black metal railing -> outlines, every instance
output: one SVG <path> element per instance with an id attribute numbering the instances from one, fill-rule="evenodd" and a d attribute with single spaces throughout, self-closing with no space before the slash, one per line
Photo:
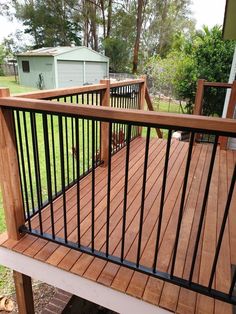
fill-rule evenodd
<path id="1" fill-rule="evenodd" d="M 110 102 L 112 108 L 130 109 L 140 109 L 140 84 L 135 84 L 131 85 L 111 88 L 110 92 L 110 96 L 111 100 Z M 118 123 L 114 123 L 112 127 L 112 154 L 117 152 L 126 145 L 127 139 L 127 129 L 125 124 Z M 140 128 L 133 126 L 131 132 L 131 139 L 137 138 L 140 134 Z"/>
<path id="2" fill-rule="evenodd" d="M 235 285 L 236 273 L 233 274 L 233 278 L 226 291 L 217 290 L 213 284 L 215 277 L 227 220 L 232 203 L 232 198 L 235 191 L 236 169 L 235 165 L 229 184 L 228 195 L 221 209 L 223 213 L 211 267 L 207 277 L 208 284 L 204 284 L 193 279 L 200 243 L 203 236 L 209 193 L 214 175 L 219 135 L 236 137 L 236 132 L 201 130 L 201 128 L 190 128 L 178 126 L 178 129 L 190 132 L 190 138 L 184 159 L 180 164 L 183 178 L 179 188 L 180 194 L 179 208 L 176 212 L 177 222 L 173 228 L 174 240 L 171 246 L 171 259 L 169 267 L 164 271 L 159 269 L 160 261 L 160 245 L 166 198 L 171 189 L 167 185 L 167 180 L 174 181 L 169 175 L 174 163 L 172 159 L 172 146 L 176 143 L 172 138 L 173 131 L 176 127 L 129 121 L 120 121 L 113 118 L 97 118 L 93 116 L 81 117 L 77 115 L 71 115 L 15 109 L 16 133 L 23 191 L 26 207 L 26 225 L 21 227 L 21 232 L 29 233 L 49 240 L 68 247 L 166 281 L 229 303 L 236 304 L 236 298 L 232 293 Z M 195 136 L 200 133 L 205 133 L 216 136 L 214 142 L 209 150 L 210 154 L 209 166 L 206 170 L 206 177 L 197 231 L 194 237 L 194 247 L 191 257 L 191 265 L 188 275 L 184 277 L 176 274 L 176 265 L 178 258 L 181 230 L 188 197 L 189 188 L 193 181 L 193 174 L 192 167 L 198 167 L 197 158 L 193 161 L 194 143 Z M 105 168 L 107 180 L 105 184 L 101 184 L 96 177 L 96 168 L 100 161 L 97 157 L 97 137 L 96 124 L 103 122 L 109 123 L 108 157 L 107 168 Z M 124 125 L 126 132 L 125 141 L 126 145 L 125 154 L 123 158 L 124 170 L 120 175 L 119 183 L 114 183 L 112 173 L 113 136 L 114 128 L 118 125 Z M 154 243 L 153 250 L 149 251 L 149 258 L 146 264 L 144 257 L 144 249 L 147 244 L 147 240 L 144 236 L 150 204 L 146 204 L 146 198 L 150 190 L 150 184 L 155 187 L 160 194 L 159 203 L 152 219 L 155 222 L 153 226 Z M 142 160 L 135 160 L 136 153 L 132 151 L 132 130 L 140 127 L 144 128 L 145 140 L 145 147 L 142 151 Z M 157 148 L 150 148 L 151 139 L 150 135 L 152 128 L 162 128 L 167 130 L 167 141 L 161 140 L 165 146 L 165 155 L 161 155 Z M 103 201 L 106 217 L 101 227 L 103 235 L 98 244 L 96 238 L 99 232 L 96 227 L 96 218 L 99 211 L 97 207 L 102 201 L 97 199 L 98 188 L 105 193 L 106 205 Z M 115 196 L 111 193 L 113 184 L 118 184 L 116 189 L 119 194 L 120 219 L 120 227 L 114 236 L 114 228 L 111 223 L 114 219 L 115 212 L 112 206 L 112 200 Z M 138 163 L 142 170 L 139 196 L 133 192 L 129 193 L 137 183 L 133 182 L 133 187 L 128 186 L 133 177 L 131 163 Z M 136 233 L 133 240 L 133 247 L 134 257 L 130 258 L 127 249 L 127 233 L 130 223 L 130 219 L 136 223 Z M 55 207 L 54 196 L 61 194 L 61 208 L 60 217 L 62 224 L 60 228 L 55 221 Z M 71 197 L 67 189 L 71 181 L 75 183 L 76 188 L 73 193 L 76 197 L 76 203 L 70 204 Z M 89 150 L 83 147 L 86 143 L 83 120 L 89 122 Z M 71 154 L 71 169 L 69 165 L 68 147 L 72 147 L 72 138 L 77 149 L 76 155 Z M 42 204 L 45 198 L 49 209 L 47 214 L 48 224 L 44 224 L 45 217 Z M 86 171 L 90 171 L 90 178 L 89 185 L 81 187 Z M 163 163 L 163 168 L 156 175 L 157 168 L 154 162 L 157 158 Z M 76 224 L 72 219 L 68 210 L 76 207 Z M 135 219 L 128 217 L 131 206 L 135 208 Z M 89 213 L 85 214 L 84 207 L 90 206 Z M 115 247 L 111 246 L 111 241 L 116 242 Z M 45 191 L 41 191 L 43 186 L 47 186 Z M 34 208 L 36 203 L 38 207 L 37 212 Z M 86 241 L 83 239 L 86 232 Z M 118 166 L 117 172 L 121 171 Z M 70 122 L 70 133 L 68 128 Z M 37 215 L 32 216 L 36 211 Z"/>

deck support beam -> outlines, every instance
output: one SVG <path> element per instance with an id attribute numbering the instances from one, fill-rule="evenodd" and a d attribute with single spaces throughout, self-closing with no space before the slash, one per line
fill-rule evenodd
<path id="1" fill-rule="evenodd" d="M 15 286 L 16 295 L 19 313 L 20 314 L 34 314 L 34 306 L 33 295 L 31 277 L 28 276 L 23 274 L 16 271 L 13 271 L 13 275 Z"/>

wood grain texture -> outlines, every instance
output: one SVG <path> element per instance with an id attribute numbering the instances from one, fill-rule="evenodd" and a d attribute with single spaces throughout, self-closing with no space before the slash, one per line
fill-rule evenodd
<path id="1" fill-rule="evenodd" d="M 26 275 L 23 274 L 15 271 L 13 271 L 13 275 L 15 286 L 16 295 L 18 307 L 19 314 L 33 314 L 35 313 L 34 308 L 34 304 L 32 286 L 31 278 Z"/>
<path id="2" fill-rule="evenodd" d="M 75 106 L 72 104 L 65 104 L 48 101 L 28 99 L 12 97 L 0 98 L 0 106 L 12 108 L 17 108 L 54 113 L 59 113 L 78 116 L 88 118 L 96 118 L 99 120 L 110 121 L 108 120 L 127 122 L 127 121 L 144 125 L 156 126 L 165 128 L 166 127 L 171 127 L 179 129 L 183 128 L 187 128 L 198 131 L 218 131 L 223 133 L 226 132 L 230 132 L 234 137 L 236 132 L 236 121 L 233 119 L 228 119 L 182 114 L 151 112 L 138 110 L 111 108 L 98 107 L 90 105 L 85 105 Z"/>
<path id="3" fill-rule="evenodd" d="M 145 301 L 178 313 L 221 313 L 232 314 L 231 306 L 154 278 L 102 260 L 36 237 L 27 235 L 19 241 L 12 242 L 3 237 L 1 241 L 3 246 L 54 266 L 102 284 Z M 218 149 L 203 228 L 197 256 L 193 278 L 194 282 L 208 283 L 210 270 L 213 258 L 226 198 L 236 158 L 236 153 Z M 176 260 L 175 275 L 188 279 L 193 252 L 205 188 L 211 155 L 212 146 L 207 144 L 196 144 L 194 147 L 187 188 L 187 192 Z M 173 140 L 171 145 L 160 244 L 157 264 L 159 270 L 168 271 L 170 266 L 185 170 L 188 143 Z M 159 213 L 160 200 L 166 145 L 166 141 L 158 138 L 152 138 L 150 144 L 143 226 L 143 233 L 141 247 L 141 265 L 152 266 Z M 131 261 L 136 261 L 138 232 L 142 186 L 143 164 L 145 148 L 145 139 L 140 137 L 131 142 L 127 211 L 127 220 L 125 242 L 125 258 Z M 110 254 L 119 255 L 121 247 L 121 233 L 123 209 L 123 196 L 125 165 L 124 161 L 125 148 L 112 157 L 110 225 L 110 243 L 109 250 Z M 236 255 L 234 247 L 236 236 L 234 219 L 232 222 L 236 209 L 236 202 L 232 202 L 224 239 L 213 287 L 226 291 L 229 286 L 231 277 L 230 265 Z M 107 200 L 106 196 L 107 176 L 107 168 L 97 167 L 95 177 L 95 249 L 105 251 L 105 231 Z M 81 182 L 81 244 L 86 245 L 91 245 L 91 175 L 87 175 Z M 68 229 L 68 240 L 77 242 L 76 222 L 77 218 L 76 189 L 72 187 L 67 191 Z M 59 197 L 54 203 L 56 234 L 63 237 L 62 201 Z M 47 206 L 42 213 L 42 218 L 45 231 L 50 233 L 50 210 Z M 37 215 L 31 222 L 35 229 L 39 227 Z"/>
<path id="4" fill-rule="evenodd" d="M 19 233 L 19 227 L 24 224 L 24 210 L 21 189 L 19 173 L 19 169 L 15 136 L 13 111 L 8 109 L 1 108 L 0 111 L 0 167 L 1 171 L 0 178 L 1 184 L 6 225 L 9 238 L 17 240 L 22 236 Z M 5 94 L 9 92 L 1 90 Z"/>

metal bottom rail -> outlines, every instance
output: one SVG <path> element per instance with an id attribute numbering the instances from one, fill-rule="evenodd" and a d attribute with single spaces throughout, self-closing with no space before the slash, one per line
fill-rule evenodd
<path id="1" fill-rule="evenodd" d="M 90 255 L 96 257 L 100 258 L 106 261 L 109 261 L 118 265 L 126 267 L 130 269 L 153 277 L 176 285 L 187 289 L 207 296 L 236 306 L 236 296 L 231 297 L 226 293 L 213 289 L 209 289 L 209 288 L 199 284 L 191 282 L 182 278 L 172 276 L 166 272 L 162 272 L 157 270 L 153 271 L 153 268 L 150 268 L 140 265 L 137 267 L 136 263 L 131 262 L 124 259 L 123 261 L 118 257 L 111 255 L 107 256 L 105 252 L 101 252 L 82 245 L 79 245 L 73 242 L 69 241 L 65 242 L 65 240 L 61 238 L 57 237 L 53 239 L 52 235 L 45 233 L 41 233 L 36 230 L 31 230 L 31 233 L 25 225 L 20 227 L 20 232 L 24 234 L 30 234 L 34 236 L 48 240 L 55 243 Z"/>

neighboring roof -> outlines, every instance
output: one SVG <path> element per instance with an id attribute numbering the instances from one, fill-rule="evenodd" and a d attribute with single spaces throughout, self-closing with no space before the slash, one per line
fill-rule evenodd
<path id="1" fill-rule="evenodd" d="M 226 0 L 225 13 L 224 17 L 223 34 L 223 38 L 231 40 L 236 39 L 236 1 L 234 0 Z"/>
<path id="2" fill-rule="evenodd" d="M 85 49 L 93 52 L 105 58 L 109 59 L 109 58 L 100 53 L 97 52 L 87 47 L 83 46 L 74 46 L 76 47 L 70 46 L 61 46 L 59 47 L 45 47 L 33 50 L 31 50 L 21 53 L 17 54 L 17 56 L 58 56 L 63 54 L 72 52 L 73 51 Z"/>

